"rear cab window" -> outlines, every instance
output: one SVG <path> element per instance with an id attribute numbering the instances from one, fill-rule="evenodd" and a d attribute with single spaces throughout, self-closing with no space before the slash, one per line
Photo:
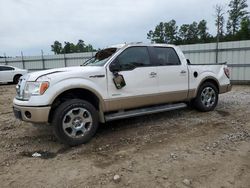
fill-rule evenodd
<path id="1" fill-rule="evenodd" d="M 154 58 L 154 62 L 159 66 L 166 66 L 181 65 L 180 59 L 179 58 L 175 50 L 171 47 L 153 47 Z"/>

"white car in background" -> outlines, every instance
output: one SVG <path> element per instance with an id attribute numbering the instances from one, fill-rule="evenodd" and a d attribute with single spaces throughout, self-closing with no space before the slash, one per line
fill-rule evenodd
<path id="1" fill-rule="evenodd" d="M 28 73 L 28 71 L 24 69 L 21 69 L 16 67 L 5 65 L 0 65 L 0 83 L 5 83 L 12 82 L 16 84 L 18 83 L 20 77 Z"/>

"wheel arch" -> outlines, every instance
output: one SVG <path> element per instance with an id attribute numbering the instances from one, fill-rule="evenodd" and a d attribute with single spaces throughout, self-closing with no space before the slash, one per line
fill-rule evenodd
<path id="1" fill-rule="evenodd" d="M 84 88 L 78 87 L 80 88 L 68 88 L 62 91 L 55 96 L 54 97 L 52 101 L 51 108 L 49 115 L 49 119 L 48 120 L 50 124 L 52 121 L 53 115 L 56 109 L 60 104 L 64 102 L 68 99 L 82 99 L 87 101 L 91 103 L 96 109 L 99 113 L 99 118 L 101 122 L 104 122 L 104 117 L 103 112 L 105 108 L 103 99 L 99 93 L 89 88 Z"/>
<path id="2" fill-rule="evenodd" d="M 219 94 L 220 90 L 220 86 L 219 81 L 215 78 L 210 76 L 208 77 L 203 78 L 198 86 L 195 91 L 195 97 L 196 97 L 200 87 L 206 82 L 209 82 L 214 84 L 218 91 Z"/>
<path id="3" fill-rule="evenodd" d="M 13 76 L 13 80 L 12 78 L 13 82 L 15 82 L 15 78 L 17 77 L 21 78 L 20 77 L 24 75 L 20 73 L 17 73 Z"/>

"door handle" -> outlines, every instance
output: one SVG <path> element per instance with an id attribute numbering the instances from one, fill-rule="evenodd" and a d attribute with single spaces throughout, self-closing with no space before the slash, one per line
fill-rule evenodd
<path id="1" fill-rule="evenodd" d="M 150 75 L 152 76 L 156 76 L 158 74 L 154 72 L 151 72 Z"/>
<path id="2" fill-rule="evenodd" d="M 152 78 L 153 78 L 157 76 L 157 73 L 153 72 L 152 72 L 149 74 L 151 79 Z"/>
<path id="3" fill-rule="evenodd" d="M 184 74 L 188 72 L 184 70 L 183 70 L 179 73 Z"/>

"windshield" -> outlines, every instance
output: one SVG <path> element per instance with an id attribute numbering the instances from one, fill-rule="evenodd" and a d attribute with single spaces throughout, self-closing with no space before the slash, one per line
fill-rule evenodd
<path id="1" fill-rule="evenodd" d="M 112 55 L 116 52 L 117 48 L 108 48 L 97 52 L 95 56 L 88 60 L 82 65 L 84 66 L 102 66 L 109 60 Z"/>

